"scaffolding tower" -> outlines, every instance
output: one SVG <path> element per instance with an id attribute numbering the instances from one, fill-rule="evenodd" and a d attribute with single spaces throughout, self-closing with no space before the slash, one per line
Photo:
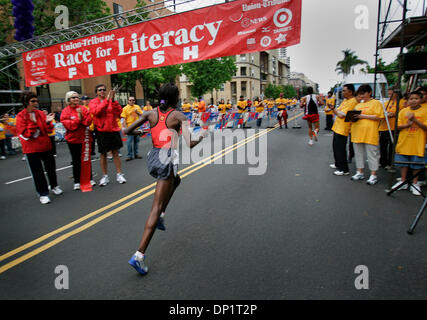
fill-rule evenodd
<path id="1" fill-rule="evenodd" d="M 393 139 L 392 166 L 389 185 L 388 195 L 399 189 L 401 185 L 408 183 L 410 184 L 409 180 L 403 182 L 398 186 L 394 188 L 391 187 L 396 173 L 395 164 L 400 162 L 394 162 L 395 149 L 397 144 L 397 130 L 400 100 L 402 95 L 402 78 L 404 74 L 410 75 L 410 79 L 405 91 L 410 93 L 417 85 L 417 79 L 422 75 L 427 74 L 427 51 L 424 50 L 427 43 L 427 19 L 426 0 L 420 0 L 411 3 L 412 7 L 408 8 L 408 0 L 378 0 L 378 14 L 377 35 L 375 59 L 375 73 L 374 96 L 375 92 L 378 70 L 378 59 L 380 50 L 392 48 L 399 48 L 399 53 L 398 57 L 399 65 L 398 70 L 392 70 L 387 72 L 397 73 L 398 77 L 396 87 L 393 91 L 399 94 L 396 102 L 395 125 L 396 130 L 392 132 L 389 127 L 389 132 Z M 412 234 L 424 210 L 427 206 L 427 198 L 423 195 L 425 200 L 415 219 L 408 230 L 408 234 Z M 408 53 L 407 50 L 416 46 L 415 52 Z M 395 13 L 400 14 L 400 18 L 395 18 Z"/>

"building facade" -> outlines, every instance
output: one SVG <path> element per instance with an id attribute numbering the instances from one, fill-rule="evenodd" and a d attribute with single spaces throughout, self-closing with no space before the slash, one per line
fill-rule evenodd
<path id="1" fill-rule="evenodd" d="M 308 78 L 304 73 L 295 72 L 291 72 L 289 82 L 296 90 L 299 96 L 302 94 L 302 91 L 304 87 L 311 87 L 313 88 L 315 93 L 319 93 L 318 92 L 319 85 L 313 81 Z"/>

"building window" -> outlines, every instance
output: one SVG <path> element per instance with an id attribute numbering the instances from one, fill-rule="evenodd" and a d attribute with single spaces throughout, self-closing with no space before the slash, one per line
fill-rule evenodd
<path id="1" fill-rule="evenodd" d="M 241 68 L 240 72 L 241 76 L 246 76 L 247 74 L 247 68 L 245 67 L 241 67 Z"/>
<path id="2" fill-rule="evenodd" d="M 74 91 L 80 94 L 82 94 L 81 84 L 81 80 L 70 80 L 69 83 L 70 87 L 70 91 Z"/>
<path id="3" fill-rule="evenodd" d="M 225 91 L 225 84 L 222 84 L 220 87 L 220 91 L 223 91 L 221 92 Z"/>
<path id="4" fill-rule="evenodd" d="M 246 81 L 242 81 L 241 84 L 241 95 L 243 95 L 245 97 L 247 93 L 247 83 Z"/>
<path id="5" fill-rule="evenodd" d="M 241 62 L 242 61 L 246 61 L 246 54 L 241 54 L 240 57 Z"/>
<path id="6" fill-rule="evenodd" d="M 232 95 L 237 95 L 237 89 L 236 82 L 232 82 L 230 83 L 231 87 L 231 91 Z"/>

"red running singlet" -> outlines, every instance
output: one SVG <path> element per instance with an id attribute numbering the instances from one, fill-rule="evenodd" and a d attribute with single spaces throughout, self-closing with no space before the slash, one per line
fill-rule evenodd
<path id="1" fill-rule="evenodd" d="M 171 146 L 171 137 L 173 136 L 173 132 L 169 130 L 166 124 L 166 122 L 167 118 L 174 109 L 172 109 L 166 113 L 162 113 L 160 109 L 161 108 L 157 108 L 158 116 L 158 121 L 156 125 L 152 128 L 151 127 L 151 132 L 153 147 L 156 148 L 170 148 Z"/>

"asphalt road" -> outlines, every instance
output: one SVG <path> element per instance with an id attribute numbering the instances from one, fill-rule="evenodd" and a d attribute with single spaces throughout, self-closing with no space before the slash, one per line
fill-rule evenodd
<path id="1" fill-rule="evenodd" d="M 249 168 L 255 169 L 258 163 L 246 157 L 245 164 L 237 164 L 237 150 L 232 150 L 235 164 L 181 165 L 183 180 L 170 203 L 166 215 L 166 232 L 156 231 L 147 253 L 148 275 L 140 276 L 126 263 L 138 246 L 145 222 L 151 207 L 154 180 L 147 173 L 145 156 L 151 146 L 150 139 L 143 139 L 139 144 L 144 159 L 125 162 L 126 147 L 122 149 L 122 168 L 129 182 L 121 186 L 113 180 L 107 187 L 96 187 L 90 194 L 72 190 L 71 167 L 58 171 L 58 180 L 65 193 L 60 196 L 51 195 L 52 203 L 43 206 L 39 202 L 25 163 L 19 155 L 0 162 L 0 299 L 142 299 L 146 300 L 169 299 L 201 300 L 212 299 L 276 300 L 291 299 L 427 299 L 427 256 L 424 251 L 427 240 L 427 224 L 423 218 L 412 236 L 405 233 L 424 199 L 402 190 L 389 197 L 384 191 L 388 186 L 390 173 L 380 171 L 378 184 L 373 186 L 332 175 L 332 134 L 321 130 L 319 140 L 314 146 L 308 146 L 306 123 L 302 129 L 273 129 L 267 133 L 264 122 L 260 138 L 253 140 L 257 153 L 261 153 L 259 168 L 267 167 L 263 175 L 249 175 Z M 57 169 L 71 165 L 67 145 L 61 142 L 58 146 Z M 66 273 L 54 269 L 65 265 L 68 271 L 68 289 L 57 289 L 55 283 Z M 100 179 L 99 161 L 94 161 L 95 181 Z M 241 143 L 241 147 L 249 154 L 253 145 Z M 360 283 L 361 275 L 366 289 L 356 289 L 355 282 Z M 200 145 L 199 154 L 203 158 L 202 150 L 210 142 L 206 141 Z M 363 274 L 355 273 L 357 266 L 363 266 Z M 109 163 L 110 178 L 113 177 L 113 164 Z M 245 130 L 247 137 L 254 132 Z"/>

